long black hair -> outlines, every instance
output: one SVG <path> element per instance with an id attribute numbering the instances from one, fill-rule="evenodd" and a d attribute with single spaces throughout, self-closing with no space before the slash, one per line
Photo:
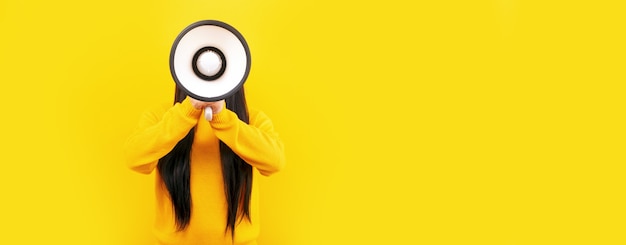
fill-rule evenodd
<path id="1" fill-rule="evenodd" d="M 189 132 L 168 154 L 159 160 L 158 169 L 162 179 L 169 192 L 174 210 L 177 230 L 182 231 L 188 226 L 190 219 L 192 210 L 190 188 L 190 153 L 195 131 L 195 126 Z M 228 205 L 225 232 L 231 231 L 231 235 L 234 239 L 236 222 L 238 217 L 241 219 L 245 218 L 250 221 L 250 214 L 249 205 L 251 196 L 252 182 L 252 167 L 248 164 L 236 154 L 224 143 L 220 140 L 219 144 L 225 195 Z M 236 113 L 239 119 L 246 123 L 249 123 L 249 118 L 243 86 L 238 91 L 231 96 L 225 99 L 226 104 L 226 108 Z M 187 97 L 187 94 L 176 86 L 174 103 L 181 102 Z"/>

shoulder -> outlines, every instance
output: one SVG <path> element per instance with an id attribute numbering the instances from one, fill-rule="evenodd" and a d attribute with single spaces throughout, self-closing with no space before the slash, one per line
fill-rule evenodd
<path id="1" fill-rule="evenodd" d="M 269 119 L 265 113 L 259 109 L 254 107 L 250 107 L 249 106 L 248 111 L 250 122 L 251 124 L 257 121 L 262 120 Z"/>
<path id="2" fill-rule="evenodd" d="M 162 102 L 164 103 L 159 103 L 155 104 L 147 109 L 147 111 L 153 113 L 157 115 L 162 115 L 175 105 L 172 105 L 174 104 Z"/>
<path id="3" fill-rule="evenodd" d="M 266 124 L 271 124 L 271 120 L 270 119 L 263 111 L 253 107 L 249 107 L 248 109 L 250 125 L 257 125 L 255 126 Z"/>
<path id="4" fill-rule="evenodd" d="M 164 103 L 156 103 L 146 108 L 143 113 L 143 117 L 146 119 L 150 119 L 156 121 L 160 120 L 167 111 L 173 106 L 172 104 Z"/>

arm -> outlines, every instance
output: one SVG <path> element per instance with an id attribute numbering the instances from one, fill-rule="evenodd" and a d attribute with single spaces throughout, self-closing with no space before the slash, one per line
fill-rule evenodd
<path id="1" fill-rule="evenodd" d="M 127 166 L 133 170 L 141 173 L 148 174 L 152 172 L 160 159 L 173 149 L 176 144 L 195 126 L 202 111 L 194 108 L 188 98 L 181 103 L 177 103 L 172 107 L 159 111 L 155 110 L 145 113 L 141 119 L 137 128 L 126 141 L 124 147 Z"/>
<path id="2" fill-rule="evenodd" d="M 264 113 L 260 112 L 250 115 L 250 125 L 238 119 L 237 114 L 225 108 L 221 111 L 213 115 L 213 119 L 210 123 L 214 130 L 216 136 L 232 149 L 235 153 L 248 163 L 259 170 L 261 174 L 268 176 L 282 169 L 285 165 L 284 148 L 283 144 L 274 129 L 270 120 Z"/>

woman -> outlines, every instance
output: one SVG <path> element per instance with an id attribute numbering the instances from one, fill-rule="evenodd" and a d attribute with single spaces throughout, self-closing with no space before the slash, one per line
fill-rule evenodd
<path id="1" fill-rule="evenodd" d="M 243 88 L 224 100 L 216 102 L 206 102 L 195 100 L 176 87 L 174 104 L 150 111 L 144 114 L 137 128 L 128 139 L 125 146 L 127 163 L 131 169 L 147 175 L 156 169 L 156 219 L 154 231 L 159 244 L 255 244 L 259 233 L 258 185 L 255 181 L 259 174 L 268 176 L 282 169 L 285 163 L 283 145 L 274 129 L 270 119 L 262 112 L 255 110 L 248 111 Z M 204 119 L 203 110 L 210 110 L 214 113 L 211 122 Z"/>

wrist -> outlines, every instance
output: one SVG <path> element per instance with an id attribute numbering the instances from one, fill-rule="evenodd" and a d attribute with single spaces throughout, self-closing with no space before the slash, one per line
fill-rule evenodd
<path id="1" fill-rule="evenodd" d="M 181 104 L 183 113 L 187 116 L 193 117 L 196 118 L 200 116 L 202 112 L 202 109 L 199 109 L 194 106 L 190 98 L 188 97 L 181 102 Z"/>

